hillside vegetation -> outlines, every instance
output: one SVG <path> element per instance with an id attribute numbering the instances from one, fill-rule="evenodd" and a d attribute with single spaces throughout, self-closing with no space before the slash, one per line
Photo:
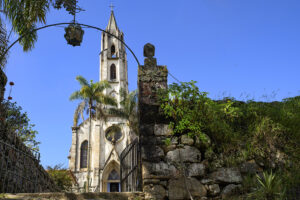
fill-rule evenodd
<path id="1" fill-rule="evenodd" d="M 222 100 L 214 100 L 208 97 L 208 93 L 204 92 L 200 92 L 194 81 L 177 84 L 175 83 L 170 85 L 167 91 L 161 91 L 161 105 L 162 111 L 171 121 L 170 125 L 173 130 L 173 137 L 177 137 L 185 135 L 201 141 L 199 146 L 205 153 L 204 158 L 212 163 L 210 167 L 212 169 L 222 166 L 228 167 L 237 166 L 249 160 L 254 160 L 265 171 L 270 173 L 274 172 L 278 180 L 284 183 L 284 188 L 290 188 L 300 183 L 300 121 L 300 96 L 284 99 L 280 102 L 276 101 L 273 102 L 239 101 L 232 98 L 225 98 Z M 166 143 L 171 142 L 167 140 Z"/>

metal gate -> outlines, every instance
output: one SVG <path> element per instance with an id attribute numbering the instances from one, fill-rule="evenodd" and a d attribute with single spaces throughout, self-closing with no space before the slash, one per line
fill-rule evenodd
<path id="1" fill-rule="evenodd" d="M 120 159 L 120 178 L 121 192 L 130 192 L 141 191 L 141 162 L 140 147 L 138 138 L 136 138 L 130 145 L 125 148 L 121 154 Z"/>

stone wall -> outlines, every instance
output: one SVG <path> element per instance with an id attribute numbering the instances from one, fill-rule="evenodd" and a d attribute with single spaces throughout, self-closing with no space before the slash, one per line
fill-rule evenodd
<path id="1" fill-rule="evenodd" d="M 139 67 L 138 72 L 139 106 L 139 121 L 140 141 L 141 147 L 143 191 L 145 194 L 145 199 L 170 200 L 196 199 L 223 199 L 237 192 L 241 188 L 242 176 L 239 168 L 222 168 L 222 166 L 211 168 L 209 162 L 204 159 L 205 152 L 201 152 L 201 141 L 184 136 L 178 137 L 172 137 L 168 122 L 161 112 L 157 96 L 159 89 L 163 89 L 167 88 L 167 78 L 168 72 L 166 66 L 157 66 L 157 62 L 154 57 L 154 46 L 148 43 L 144 48 L 144 54 L 145 58 L 144 65 Z M 166 145 L 165 140 L 170 137 L 171 144 Z M 248 168 L 255 170 L 256 164 L 252 166 L 248 163 Z"/>
<path id="2" fill-rule="evenodd" d="M 47 173 L 39 163 L 39 154 L 35 154 L 28 148 L 18 139 L 14 133 L 10 133 L 7 129 L 5 123 L 5 117 L 6 113 L 2 106 L 2 103 L 7 79 L 5 75 L 0 68 L 0 193 L 9 192 L 15 192 L 13 193 L 22 192 L 44 192 L 57 191 L 56 187 L 54 183 Z"/>

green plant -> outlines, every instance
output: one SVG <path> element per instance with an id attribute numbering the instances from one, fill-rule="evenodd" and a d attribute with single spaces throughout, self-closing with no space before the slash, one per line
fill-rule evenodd
<path id="1" fill-rule="evenodd" d="M 121 99 L 120 103 L 121 107 L 120 108 L 116 108 L 114 107 L 109 109 L 110 114 L 112 114 L 127 120 L 127 125 L 129 126 L 130 130 L 134 133 L 138 135 L 138 127 L 137 100 L 137 91 L 133 91 L 129 93 L 125 90 L 122 87 L 119 92 L 122 99 Z"/>
<path id="2" fill-rule="evenodd" d="M 229 122 L 233 121 L 238 115 L 238 107 L 233 107 L 233 103 L 230 99 L 220 102 L 216 102 L 207 97 L 208 93 L 204 92 L 200 92 L 194 81 L 186 82 L 180 84 L 174 83 L 169 86 L 167 91 L 162 91 L 160 97 L 162 110 L 167 117 L 171 119 L 170 126 L 173 130 L 173 135 L 178 136 L 186 134 L 190 137 L 198 137 L 203 143 L 207 142 L 206 134 L 215 141 L 227 141 L 231 136 L 232 131 Z"/>
<path id="3" fill-rule="evenodd" d="M 5 110 L 6 108 L 6 121 L 7 129 L 12 132 L 14 132 L 25 145 L 31 149 L 37 151 L 39 151 L 39 144 L 41 143 L 36 140 L 36 137 L 38 133 L 35 129 L 34 131 L 35 124 L 30 123 L 30 119 L 28 118 L 27 113 L 22 111 L 22 107 L 18 106 L 16 102 L 13 103 L 9 101 L 3 101 L 2 107 L 3 106 Z"/>
<path id="4" fill-rule="evenodd" d="M 275 174 L 271 171 L 270 173 L 266 172 L 263 173 L 263 177 L 258 176 L 260 175 L 255 176 L 257 177 L 257 185 L 256 190 L 252 193 L 248 194 L 250 198 L 254 198 L 260 200 L 280 200 L 284 199 L 285 193 L 285 189 L 280 178 L 278 178 L 276 174 Z"/>
<path id="5" fill-rule="evenodd" d="M 62 164 L 58 164 L 53 167 L 47 166 L 47 171 L 50 176 L 55 183 L 58 187 L 60 190 L 64 191 L 68 191 L 72 186 L 72 178 L 69 170 L 65 168 L 64 169 Z"/>
<path id="6" fill-rule="evenodd" d="M 255 188 L 257 184 L 257 179 L 255 175 L 247 174 L 249 175 L 244 176 L 243 179 L 242 184 L 243 188 L 243 192 L 246 193 L 252 192 Z"/>

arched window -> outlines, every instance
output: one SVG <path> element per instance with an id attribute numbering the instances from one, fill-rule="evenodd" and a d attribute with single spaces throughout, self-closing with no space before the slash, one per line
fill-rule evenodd
<path id="1" fill-rule="evenodd" d="M 110 78 L 111 80 L 115 80 L 116 78 L 116 67 L 113 63 L 110 68 Z"/>
<path id="2" fill-rule="evenodd" d="M 87 168 L 87 162 L 88 146 L 88 141 L 84 141 L 81 145 L 80 160 L 80 168 Z"/>
<path id="3" fill-rule="evenodd" d="M 111 55 L 113 58 L 113 54 L 114 55 L 116 51 L 115 50 L 115 45 L 112 45 L 111 48 Z"/>
<path id="4" fill-rule="evenodd" d="M 109 175 L 108 178 L 108 180 L 120 180 L 119 174 L 118 174 L 116 170 L 113 169 Z"/>

